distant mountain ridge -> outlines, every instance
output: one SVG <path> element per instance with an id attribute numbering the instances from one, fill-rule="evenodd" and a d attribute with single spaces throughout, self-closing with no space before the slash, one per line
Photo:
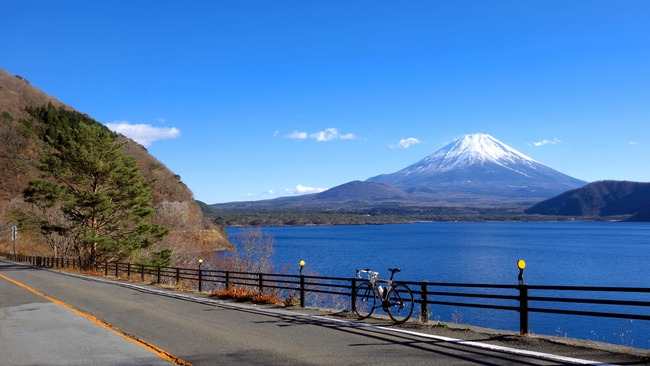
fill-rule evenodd
<path id="1" fill-rule="evenodd" d="M 535 202 L 574 188 L 584 186 L 587 182 L 571 177 L 550 168 L 522 154 L 487 134 L 471 134 L 458 139 L 418 162 L 394 173 L 381 175 L 369 178 L 366 182 L 379 182 L 389 184 L 401 189 L 419 199 L 442 199 L 450 202 L 467 203 L 472 201 L 511 202 Z"/>
<path id="2" fill-rule="evenodd" d="M 347 208 L 355 208 L 380 204 L 383 205 L 401 205 L 415 202 L 411 196 L 398 188 L 382 183 L 371 183 L 360 181 L 353 181 L 332 188 L 320 193 L 309 194 L 291 197 L 283 197 L 267 200 L 235 202 L 215 204 L 209 206 L 222 209 L 235 209 L 238 211 L 266 209 L 267 210 L 309 208 L 314 209 Z"/>
<path id="3" fill-rule="evenodd" d="M 603 217 L 621 215 L 633 215 L 629 220 L 634 221 L 650 221 L 650 183 L 644 183 L 624 181 L 613 181 L 609 180 L 592 183 L 584 187 L 566 192 L 538 203 L 524 212 L 531 214 L 573 216 Z"/>

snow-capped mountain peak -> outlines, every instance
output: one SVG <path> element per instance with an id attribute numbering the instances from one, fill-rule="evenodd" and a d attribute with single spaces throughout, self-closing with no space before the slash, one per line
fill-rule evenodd
<path id="1" fill-rule="evenodd" d="M 487 134 L 471 134 L 458 139 L 416 163 L 394 173 L 384 174 L 369 178 L 366 182 L 386 183 L 399 188 L 423 200 L 439 199 L 443 197 L 447 201 L 470 202 L 467 200 L 478 199 L 481 203 L 499 196 L 499 200 L 512 199 L 536 199 L 547 198 L 573 188 L 577 188 L 587 183 L 550 168 L 526 156 Z"/>
<path id="2" fill-rule="evenodd" d="M 471 134 L 458 139 L 442 148 L 433 154 L 418 162 L 404 169 L 403 173 L 425 172 L 423 171 L 436 172 L 443 172 L 466 167 L 477 164 L 482 165 L 489 162 L 508 168 L 512 168 L 516 165 L 523 164 L 528 167 L 533 167 L 536 163 L 534 160 L 508 146 L 491 136 L 486 134 Z"/>

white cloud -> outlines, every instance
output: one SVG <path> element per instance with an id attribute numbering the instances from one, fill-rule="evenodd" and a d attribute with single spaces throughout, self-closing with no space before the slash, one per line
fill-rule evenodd
<path id="1" fill-rule="evenodd" d="M 638 142 L 634 141 L 630 141 L 629 144 L 632 145 L 638 145 Z"/>
<path id="2" fill-rule="evenodd" d="M 285 135 L 286 138 L 297 139 L 304 139 L 311 138 L 321 142 L 329 141 L 337 139 L 346 140 L 355 139 L 358 137 L 351 133 L 344 134 L 340 133 L 337 128 L 329 128 L 322 131 L 315 132 L 313 133 L 303 132 L 296 130 L 289 134 Z"/>
<path id="3" fill-rule="evenodd" d="M 322 131 L 316 132 L 309 135 L 309 137 L 313 138 L 320 142 L 333 140 L 336 139 L 341 139 L 345 140 L 357 138 L 353 133 L 343 134 L 339 133 L 338 128 L 329 128 Z"/>
<path id="4" fill-rule="evenodd" d="M 315 193 L 319 193 L 324 191 L 328 189 L 326 188 L 322 188 L 306 187 L 302 185 L 298 184 L 295 189 L 285 189 L 285 192 L 289 194 L 302 194 Z"/>
<path id="5" fill-rule="evenodd" d="M 398 143 L 393 145 L 390 145 L 390 148 L 402 148 L 406 149 L 413 145 L 418 144 L 422 141 L 419 140 L 411 137 L 412 138 L 402 139 Z"/>
<path id="6" fill-rule="evenodd" d="M 555 145 L 564 142 L 555 137 L 553 140 L 550 140 L 546 139 L 536 142 L 533 143 L 534 146 L 541 146 L 551 144 L 551 145 Z"/>
<path id="7" fill-rule="evenodd" d="M 165 127 L 154 127 L 148 124 L 132 124 L 127 121 L 115 121 L 112 123 L 107 123 L 106 126 L 111 130 L 130 138 L 146 147 L 150 146 L 152 142 L 159 140 L 176 138 L 180 136 L 181 132 L 179 129 L 173 127 L 169 128 Z"/>
<path id="8" fill-rule="evenodd" d="M 284 136 L 287 138 L 296 139 L 306 139 L 308 136 L 307 132 L 300 132 L 296 130 L 291 133 Z"/>

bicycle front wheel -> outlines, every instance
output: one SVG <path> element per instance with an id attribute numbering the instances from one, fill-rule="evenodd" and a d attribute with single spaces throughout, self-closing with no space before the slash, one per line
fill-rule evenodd
<path id="1" fill-rule="evenodd" d="M 357 314 L 360 319 L 364 319 L 369 317 L 374 311 L 376 298 L 374 289 L 372 287 L 369 282 L 364 282 L 358 286 L 355 292 L 355 306 L 354 310 Z"/>
<path id="2" fill-rule="evenodd" d="M 390 317 L 396 324 L 400 324 L 406 322 L 410 317 L 412 313 L 414 304 L 413 296 L 410 290 L 406 285 L 397 283 L 393 286 L 388 296 L 388 305 L 387 309 Z"/>

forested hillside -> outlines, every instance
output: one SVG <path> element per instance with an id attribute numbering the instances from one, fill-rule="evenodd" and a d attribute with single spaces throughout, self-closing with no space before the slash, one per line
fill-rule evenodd
<path id="1" fill-rule="evenodd" d="M 598 181 L 581 188 L 569 191 L 539 203 L 524 211 L 531 214 L 572 216 L 581 217 L 608 217 L 624 215 L 632 215 L 631 221 L 648 221 L 648 214 L 650 210 L 650 183 L 644 183 L 624 181 Z"/>
<path id="2" fill-rule="evenodd" d="M 25 79 L 0 69 L 0 249 L 8 249 L 11 225 L 21 226 L 19 248 L 32 250 L 42 254 L 52 254 L 52 248 L 42 234 L 25 224 L 16 220 L 15 212 L 37 212 L 43 216 L 43 209 L 24 201 L 23 192 L 31 179 L 38 178 L 43 174 L 37 167 L 41 163 L 43 150 L 50 145 L 45 142 L 67 134 L 81 123 L 105 127 L 96 121 L 34 87 Z M 144 147 L 122 136 L 117 136 L 117 143 L 122 145 L 122 151 L 128 156 L 134 157 L 141 172 L 151 184 L 151 201 L 156 210 L 151 222 L 171 229 L 170 234 L 152 250 L 172 249 L 178 253 L 176 260 L 181 262 L 190 252 L 200 256 L 200 252 L 231 248 L 222 229 L 213 224 L 210 219 L 205 218 L 192 193 L 179 177 L 148 153 Z M 142 256 L 147 257 L 148 253 L 143 251 Z"/>

